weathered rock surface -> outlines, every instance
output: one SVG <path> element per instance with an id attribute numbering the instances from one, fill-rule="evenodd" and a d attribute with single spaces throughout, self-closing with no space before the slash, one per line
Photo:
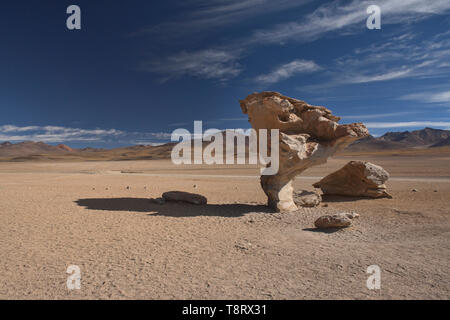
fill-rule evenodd
<path id="1" fill-rule="evenodd" d="M 385 183 L 389 178 L 389 173 L 381 167 L 369 162 L 357 161 L 351 161 L 342 168 L 335 172 L 325 177 L 321 180 L 313 185 L 316 188 L 320 188 L 324 194 L 333 195 L 338 195 L 362 197 L 379 198 L 384 197 L 393 198 L 387 193 Z"/>
<path id="2" fill-rule="evenodd" d="M 321 202 L 322 200 L 321 196 L 318 193 L 314 192 L 304 191 L 300 191 L 298 192 L 294 192 L 293 198 L 296 205 L 303 207 L 314 207 L 318 206 Z"/>
<path id="3" fill-rule="evenodd" d="M 293 199 L 292 179 L 309 167 L 325 163 L 330 156 L 358 139 L 368 136 L 368 130 L 363 124 L 359 123 L 343 125 L 338 125 L 339 117 L 332 115 L 331 111 L 323 107 L 313 106 L 303 101 L 287 97 L 277 92 L 253 93 L 239 103 L 244 114 L 248 114 L 249 121 L 260 137 L 258 129 L 280 129 L 279 148 L 279 169 L 276 175 L 261 175 L 261 185 L 268 198 L 268 205 L 278 211 L 296 211 L 297 207 Z M 270 141 L 267 149 L 270 150 Z"/>
<path id="4" fill-rule="evenodd" d="M 189 203 L 199 205 L 203 204 L 207 204 L 207 198 L 201 195 L 186 192 L 178 191 L 171 191 L 163 193 L 162 198 L 166 201 L 186 202 Z"/>
<path id="5" fill-rule="evenodd" d="M 341 213 L 330 215 L 325 215 L 320 217 L 315 221 L 315 225 L 316 227 L 321 229 L 326 228 L 341 228 L 348 227 L 352 225 L 353 219 L 357 218 L 360 216 L 356 213 L 352 212 L 353 213 Z"/>

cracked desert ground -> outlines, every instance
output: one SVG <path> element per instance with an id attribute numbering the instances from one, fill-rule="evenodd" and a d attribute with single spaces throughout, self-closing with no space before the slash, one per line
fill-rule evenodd
<path id="1" fill-rule="evenodd" d="M 327 164 L 309 169 L 295 181 L 295 189 L 313 190 L 312 184 L 352 160 L 368 160 L 385 168 L 392 175 L 386 186 L 394 199 L 357 199 L 327 196 L 319 207 L 303 209 L 290 213 L 272 213 L 264 206 L 265 197 L 259 185 L 258 171 L 255 167 L 237 166 L 222 167 L 200 166 L 175 167 L 168 161 L 66 162 L 42 162 L 0 163 L 0 298 L 5 299 L 356 299 L 450 299 L 449 259 L 450 255 L 450 155 L 394 156 L 340 156 L 329 160 Z M 314 229 L 314 220 L 323 214 L 353 210 L 361 215 L 352 227 L 335 232 L 321 232 Z M 172 189 L 202 194 L 208 198 L 208 205 L 199 206 L 175 203 L 155 204 L 148 201 Z M 381 290 L 368 290 L 366 268 L 377 264 L 381 269 Z M 81 290 L 67 290 L 68 265 L 79 265 L 81 272 Z"/>

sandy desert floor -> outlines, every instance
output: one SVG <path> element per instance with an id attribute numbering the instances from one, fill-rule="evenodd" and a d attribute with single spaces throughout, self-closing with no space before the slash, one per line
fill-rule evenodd
<path id="1" fill-rule="evenodd" d="M 0 163 L 0 298 L 5 299 L 327 299 L 450 299 L 449 259 L 450 255 L 450 160 L 449 156 L 386 157 L 359 158 L 340 156 L 319 167 L 312 168 L 294 182 L 296 189 L 313 190 L 311 185 L 321 177 L 341 167 L 350 160 L 369 160 L 384 167 L 392 176 L 387 185 L 394 199 L 353 199 L 341 197 L 325 197 L 321 207 L 304 209 L 291 213 L 272 213 L 264 206 L 265 196 L 260 188 L 256 169 L 243 166 L 221 167 L 198 166 L 174 168 L 169 161 L 73 162 L 42 163 L 38 162 Z M 353 227 L 334 232 L 322 232 L 314 229 L 314 220 L 324 213 L 355 211 L 361 215 Z M 208 198 L 208 205 L 200 206 L 169 203 L 158 205 L 148 201 L 172 189 L 202 194 Z M 377 264 L 381 269 L 381 290 L 368 290 L 366 268 Z M 79 265 L 81 272 L 81 290 L 67 290 L 68 265 Z"/>

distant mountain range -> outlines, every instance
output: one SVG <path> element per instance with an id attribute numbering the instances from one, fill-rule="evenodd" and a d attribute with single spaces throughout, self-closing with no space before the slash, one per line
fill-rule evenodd
<path id="1" fill-rule="evenodd" d="M 66 145 L 62 144 L 55 146 L 40 142 L 25 141 L 20 143 L 14 144 L 7 142 L 0 143 L 0 159 L 8 161 L 49 160 L 139 160 L 166 159 L 170 158 L 172 148 L 176 144 L 170 143 L 158 146 L 139 145 L 121 148 L 109 149 L 83 148 L 85 149 L 73 149 Z M 400 132 L 389 132 L 380 137 L 375 137 L 371 136 L 357 141 L 344 150 L 345 153 L 352 152 L 374 152 L 394 150 L 415 149 L 422 149 L 444 147 L 450 146 L 450 130 L 445 130 L 426 128 L 421 130 Z M 204 142 L 204 146 L 210 143 Z"/>
<path id="2" fill-rule="evenodd" d="M 345 149 L 346 152 L 357 151 L 355 152 L 368 151 L 397 150 L 413 148 L 429 148 L 450 146 L 450 130 L 443 130 L 430 128 L 426 128 L 421 130 L 398 132 L 389 132 L 380 137 L 374 138 L 376 137 L 371 136 L 357 141 Z"/>
<path id="3" fill-rule="evenodd" d="M 174 144 L 168 144 L 157 146 L 138 145 L 124 148 L 106 149 L 89 148 L 79 149 L 73 149 L 63 144 L 54 146 L 41 142 L 35 142 L 28 141 L 14 144 L 8 142 L 0 143 L 0 160 L 13 161 L 44 160 L 139 160 L 162 159 L 170 158 L 171 151 Z"/>
<path id="4" fill-rule="evenodd" d="M 5 142 L 0 144 L 0 157 L 13 157 L 20 156 L 37 154 L 60 153 L 73 152 L 73 149 L 63 144 L 56 146 L 49 145 L 42 142 L 38 142 L 26 141 L 21 143 L 13 144 L 9 142 Z"/>

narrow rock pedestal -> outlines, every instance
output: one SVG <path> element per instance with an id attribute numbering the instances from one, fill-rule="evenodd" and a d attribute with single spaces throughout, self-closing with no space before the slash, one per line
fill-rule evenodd
<path id="1" fill-rule="evenodd" d="M 292 182 L 294 178 L 308 168 L 325 163 L 330 156 L 358 139 L 368 136 L 368 129 L 361 123 L 342 125 L 337 123 L 341 118 L 332 115 L 331 111 L 323 107 L 310 105 L 303 101 L 287 97 L 277 92 L 253 93 L 240 102 L 242 112 L 248 115 L 249 121 L 259 136 L 259 129 L 279 129 L 280 133 L 279 140 L 279 169 L 277 174 L 261 176 L 261 185 L 268 198 L 268 205 L 278 211 L 294 211 L 298 209 L 293 199 L 293 191 Z M 270 139 L 267 146 L 270 151 Z"/>

